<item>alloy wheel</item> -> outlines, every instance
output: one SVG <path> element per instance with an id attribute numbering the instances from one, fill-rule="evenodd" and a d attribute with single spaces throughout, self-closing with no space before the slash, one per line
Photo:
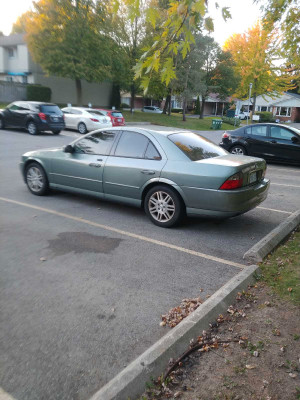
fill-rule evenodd
<path id="1" fill-rule="evenodd" d="M 163 191 L 156 191 L 150 196 L 148 203 L 148 208 L 151 215 L 156 221 L 164 223 L 170 221 L 173 217 L 175 213 L 175 203 L 172 197 L 167 193 Z"/>
<path id="2" fill-rule="evenodd" d="M 37 133 L 37 128 L 34 122 L 29 122 L 27 129 L 28 129 L 29 134 L 34 135 Z"/>
<path id="3" fill-rule="evenodd" d="M 27 170 L 27 174 L 26 177 L 27 183 L 31 191 L 37 193 L 41 191 L 44 185 L 44 177 L 38 167 L 32 166 Z"/>
<path id="4" fill-rule="evenodd" d="M 244 155 L 245 153 L 245 152 L 242 147 L 236 146 L 233 148 L 232 148 L 230 152 L 233 154 L 240 155 Z"/>

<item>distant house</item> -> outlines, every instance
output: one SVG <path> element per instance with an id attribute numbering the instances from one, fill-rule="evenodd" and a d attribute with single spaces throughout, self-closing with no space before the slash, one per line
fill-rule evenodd
<path id="1" fill-rule="evenodd" d="M 43 71 L 40 65 L 36 64 L 33 60 L 31 56 L 24 38 L 24 34 L 16 34 L 8 36 L 0 36 L 0 82 L 3 81 L 19 84 L 40 84 L 51 88 L 52 92 L 52 101 L 56 103 L 76 103 L 76 88 L 73 80 L 56 76 L 47 76 Z M 108 106 L 110 102 L 112 87 L 112 83 L 88 83 L 82 79 L 82 95 L 83 104 L 91 103 L 100 106 Z M 4 99 L 5 94 L 1 92 L 5 86 L 0 84 L 0 101 L 6 101 L 21 100 L 20 98 Z"/>
<path id="2" fill-rule="evenodd" d="M 232 98 L 220 99 L 218 94 L 216 93 L 210 93 L 205 101 L 204 110 L 204 115 L 223 115 L 225 107 L 225 106 L 229 104 Z M 171 103 L 171 107 L 174 108 L 182 108 L 182 101 L 178 100 L 175 96 L 172 96 Z M 192 99 L 188 100 L 187 105 L 188 110 L 192 110 L 195 108 L 197 96 L 194 96 Z M 201 103 L 202 99 L 201 94 L 199 97 Z"/>
<path id="3" fill-rule="evenodd" d="M 263 96 L 261 95 L 256 98 L 256 102 L 255 111 L 265 111 L 272 112 L 273 116 L 277 119 L 282 122 L 300 122 L 300 95 L 293 93 L 286 92 L 278 97 Z M 247 111 L 248 107 L 248 100 L 243 100 L 245 101 L 238 100 L 236 108 L 239 112 L 242 107 Z M 251 98 L 250 106 L 250 110 L 252 110 L 252 106 L 251 104 L 252 100 Z"/>

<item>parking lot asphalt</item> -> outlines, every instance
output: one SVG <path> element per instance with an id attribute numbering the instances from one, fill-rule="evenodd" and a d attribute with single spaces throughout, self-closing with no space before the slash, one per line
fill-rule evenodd
<path id="1" fill-rule="evenodd" d="M 1 276 L 0 386 L 3 392 L 18 400 L 63 399 L 86 400 L 165 333 L 166 329 L 159 326 L 160 316 L 179 303 L 183 298 L 200 296 L 204 299 L 213 293 L 243 268 L 245 263 L 242 257 L 246 251 L 300 206 L 300 168 L 292 166 L 269 165 L 267 174 L 271 181 L 269 196 L 261 206 L 241 216 L 224 221 L 201 219 L 189 219 L 181 227 L 167 230 L 153 226 L 141 210 L 84 196 L 55 192 L 43 197 L 32 196 L 23 182 L 18 165 L 21 155 L 28 150 L 62 146 L 79 136 L 76 132 L 65 131 L 59 136 L 47 135 L 31 136 L 24 132 L 13 130 L 0 131 L 0 142 Z M 218 143 L 221 132 L 200 132 Z"/>

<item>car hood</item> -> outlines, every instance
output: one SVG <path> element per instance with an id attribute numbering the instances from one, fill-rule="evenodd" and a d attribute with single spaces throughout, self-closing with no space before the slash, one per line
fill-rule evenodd
<path id="1" fill-rule="evenodd" d="M 55 157 L 55 153 L 62 152 L 62 148 L 48 148 L 46 149 L 38 150 L 26 152 L 27 153 L 23 154 L 23 157 L 33 157 L 48 156 Z"/>

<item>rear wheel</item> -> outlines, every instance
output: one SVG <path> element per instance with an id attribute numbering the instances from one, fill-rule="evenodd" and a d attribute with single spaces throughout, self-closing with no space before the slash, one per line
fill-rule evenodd
<path id="1" fill-rule="evenodd" d="M 25 176 L 27 185 L 30 191 L 35 195 L 41 196 L 46 194 L 49 188 L 48 180 L 45 172 L 42 166 L 36 162 L 32 162 L 26 167 Z"/>
<path id="2" fill-rule="evenodd" d="M 87 129 L 86 125 L 82 122 L 80 122 L 78 126 L 78 130 L 80 134 L 85 134 L 87 133 Z"/>
<path id="3" fill-rule="evenodd" d="M 52 131 L 54 135 L 56 135 L 60 134 L 61 130 L 54 130 Z"/>
<path id="4" fill-rule="evenodd" d="M 38 130 L 37 126 L 34 121 L 30 121 L 30 123 L 29 121 L 27 125 L 27 129 L 29 133 L 29 134 L 33 135 L 37 135 L 38 134 Z"/>
<path id="5" fill-rule="evenodd" d="M 184 205 L 182 200 L 176 191 L 166 186 L 156 186 L 151 188 L 146 195 L 144 203 L 144 208 L 147 215 L 154 224 L 163 227 L 169 228 L 179 224 L 184 216 Z"/>
<path id="6" fill-rule="evenodd" d="M 246 149 L 242 146 L 240 145 L 236 145 L 234 146 L 230 149 L 230 153 L 238 155 L 246 155 L 247 153 Z"/>

